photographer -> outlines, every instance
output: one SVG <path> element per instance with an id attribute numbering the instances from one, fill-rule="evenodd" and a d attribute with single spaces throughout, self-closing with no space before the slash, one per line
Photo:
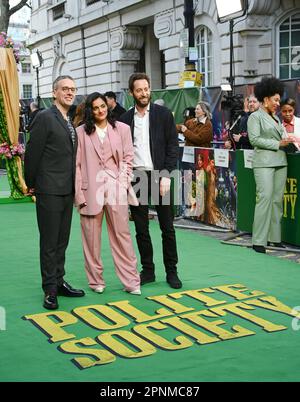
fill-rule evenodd
<path id="1" fill-rule="evenodd" d="M 248 111 L 241 118 L 238 127 L 238 133 L 236 134 L 232 134 L 233 144 L 232 144 L 234 149 L 253 149 L 253 148 L 250 143 L 247 130 L 247 124 L 249 116 L 254 112 L 258 110 L 260 105 L 259 102 L 255 96 L 256 95 L 249 95 L 251 96 L 247 97 Z"/>
<path id="2" fill-rule="evenodd" d="M 237 115 L 236 124 L 233 129 L 229 131 L 229 137 L 225 144 L 225 148 L 234 150 L 239 149 L 253 149 L 253 148 L 249 140 L 247 129 L 247 125 L 248 119 L 251 114 L 259 109 L 259 102 L 256 97 L 252 94 L 246 98 L 244 103 L 247 107 L 248 111 L 242 111 L 241 108 L 234 114 Z"/>

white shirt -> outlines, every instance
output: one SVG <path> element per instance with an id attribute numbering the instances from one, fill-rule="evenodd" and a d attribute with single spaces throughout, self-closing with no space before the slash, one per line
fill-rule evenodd
<path id="1" fill-rule="evenodd" d="M 203 124 L 205 124 L 207 119 L 207 116 L 203 116 L 203 117 L 197 119 L 198 121 L 199 122 Z"/>
<path id="2" fill-rule="evenodd" d="M 150 135 L 149 131 L 150 127 L 149 122 L 149 114 L 150 106 L 149 104 L 147 110 L 144 115 L 145 116 L 141 116 L 135 107 L 134 122 L 134 156 L 133 167 L 142 170 L 153 170 L 153 164 L 151 156 L 150 147 Z"/>
<path id="3" fill-rule="evenodd" d="M 107 126 L 103 129 L 99 127 L 96 124 L 96 131 L 101 142 L 103 144 L 105 136 L 106 136 L 107 132 Z"/>

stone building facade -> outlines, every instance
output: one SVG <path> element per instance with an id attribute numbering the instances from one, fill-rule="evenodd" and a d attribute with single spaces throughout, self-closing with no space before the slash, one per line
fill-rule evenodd
<path id="1" fill-rule="evenodd" d="M 44 64 L 40 71 L 40 89 L 42 98 L 51 96 L 51 84 L 54 78 L 61 74 L 70 74 L 75 78 L 81 96 L 96 91 L 104 92 L 108 90 L 119 91 L 126 89 L 129 75 L 135 71 L 146 71 L 151 77 L 153 89 L 178 87 L 179 75 L 184 69 L 185 60 L 180 44 L 181 33 L 184 28 L 184 0 L 32 0 L 31 34 L 29 44 L 32 50 L 38 49 L 43 54 Z M 264 75 L 272 74 L 284 79 L 291 78 L 300 78 L 300 0 L 249 0 L 248 17 L 234 25 L 234 75 L 236 84 L 244 84 L 256 82 Z M 203 86 L 217 86 L 226 82 L 229 75 L 229 23 L 218 23 L 215 0 L 194 0 L 195 44 L 198 50 L 197 70 L 203 73 Z"/>

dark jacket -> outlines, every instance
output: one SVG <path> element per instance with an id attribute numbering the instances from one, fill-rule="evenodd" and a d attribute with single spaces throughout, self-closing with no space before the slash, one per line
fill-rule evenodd
<path id="1" fill-rule="evenodd" d="M 171 172 L 177 168 L 179 153 L 178 137 L 173 116 L 169 109 L 165 107 L 151 103 L 150 106 L 149 120 L 150 132 L 149 138 L 151 155 L 154 169 L 159 171 L 164 170 Z M 120 117 L 120 121 L 122 121 L 131 127 L 132 139 L 134 144 L 134 113 L 135 109 L 134 107 Z"/>
<path id="2" fill-rule="evenodd" d="M 28 121 L 26 128 L 27 131 L 30 131 L 31 129 L 32 124 L 34 119 L 36 116 L 40 111 L 38 108 L 37 110 L 35 110 L 31 113 L 29 118 Z"/>
<path id="3" fill-rule="evenodd" d="M 112 110 L 111 111 L 112 116 L 117 120 L 120 121 L 120 116 L 124 114 L 126 111 L 125 107 L 124 109 L 117 101 L 117 103 L 114 109 Z"/>
<path id="4" fill-rule="evenodd" d="M 32 124 L 30 132 L 30 139 L 26 147 L 24 166 L 26 183 L 29 188 L 35 188 L 35 192 L 44 194 L 61 195 L 71 194 L 74 190 L 75 166 L 77 143 L 77 137 L 76 135 L 75 145 L 72 144 L 71 134 L 66 122 L 56 106 L 52 106 L 51 108 L 38 113 Z"/>
<path id="5" fill-rule="evenodd" d="M 240 140 L 238 142 L 234 141 L 234 140 L 233 136 L 232 139 L 233 145 L 235 149 L 253 149 L 253 147 L 251 146 L 247 130 L 248 132 L 247 125 L 248 119 L 251 114 L 250 112 L 244 114 L 240 120 L 239 124 L 237 127 L 237 134 L 241 134 Z"/>

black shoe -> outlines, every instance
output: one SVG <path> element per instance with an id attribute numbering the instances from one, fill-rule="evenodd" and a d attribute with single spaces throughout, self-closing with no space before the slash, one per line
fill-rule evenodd
<path id="1" fill-rule="evenodd" d="M 268 244 L 268 246 L 280 248 L 287 248 L 280 242 L 281 243 L 271 242 L 266 243 Z"/>
<path id="2" fill-rule="evenodd" d="M 63 284 L 57 288 L 58 295 L 69 297 L 82 297 L 86 294 L 85 293 L 83 290 L 77 289 L 72 288 L 67 282 L 63 282 Z"/>
<path id="3" fill-rule="evenodd" d="M 166 278 L 167 282 L 170 286 L 171 287 L 175 289 L 180 289 L 182 287 L 182 283 L 178 277 L 177 272 L 174 272 L 170 271 L 172 272 L 167 272 Z"/>
<path id="4" fill-rule="evenodd" d="M 144 270 L 143 269 L 140 273 L 140 282 L 141 286 L 148 283 L 155 282 L 155 275 L 153 271 L 148 272 Z"/>
<path id="5" fill-rule="evenodd" d="M 258 245 L 253 245 L 252 247 L 256 252 L 261 253 L 266 253 L 266 250 L 264 246 Z"/>
<path id="6" fill-rule="evenodd" d="M 50 310 L 53 310 L 58 308 L 58 303 L 56 294 L 45 294 L 44 300 L 43 307 Z"/>

